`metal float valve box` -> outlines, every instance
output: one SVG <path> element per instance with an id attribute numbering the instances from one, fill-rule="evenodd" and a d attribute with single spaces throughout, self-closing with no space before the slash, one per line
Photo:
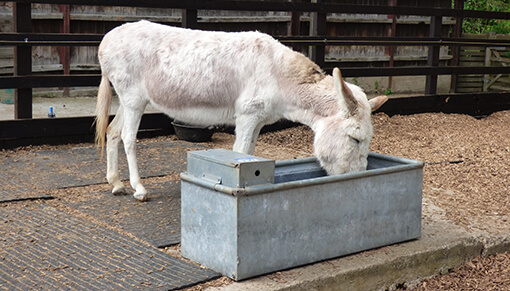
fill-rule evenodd
<path id="1" fill-rule="evenodd" d="M 195 177 L 231 187 L 241 188 L 264 184 L 270 184 L 274 183 L 275 161 L 222 149 L 207 150 L 188 152 L 187 164 L 187 173 Z"/>

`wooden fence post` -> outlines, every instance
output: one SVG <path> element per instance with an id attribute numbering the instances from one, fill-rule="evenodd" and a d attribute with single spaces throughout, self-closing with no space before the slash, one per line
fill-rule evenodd
<path id="1" fill-rule="evenodd" d="M 63 75 L 70 75 L 71 72 L 70 67 L 71 46 L 63 46 L 59 48 L 60 54 L 60 62 L 63 67 Z M 70 5 L 60 5 L 60 10 L 63 15 L 63 20 L 62 24 L 60 28 L 61 33 L 70 33 Z M 70 97 L 70 87 L 63 87 L 63 97 Z"/>
<path id="2" fill-rule="evenodd" d="M 460 38 L 462 35 L 463 17 L 455 17 L 455 25 L 453 29 L 453 37 Z M 452 54 L 452 58 L 449 65 L 452 66 L 458 66 L 459 64 L 460 50 L 460 46 L 452 46 L 450 49 Z M 451 76 L 450 93 L 455 93 L 457 90 L 457 84 L 458 74 L 452 74 Z M 464 9 L 464 0 L 454 0 L 454 9 Z"/>
<path id="3" fill-rule="evenodd" d="M 300 19 L 302 14 L 303 13 L 294 11 L 292 12 L 291 13 L 291 20 L 290 27 L 288 35 L 297 36 L 299 36 L 301 33 L 301 21 Z"/>
<path id="4" fill-rule="evenodd" d="M 291 14 L 291 20 L 288 28 L 287 35 L 290 36 L 300 36 L 301 34 L 301 20 L 302 12 L 300 11 L 292 11 Z M 291 46 L 293 50 L 302 52 L 303 46 L 294 44 L 291 45 Z M 301 2 L 301 0 L 287 0 L 290 2 Z"/>
<path id="5" fill-rule="evenodd" d="M 196 29 L 198 25 L 198 21 L 197 10 L 193 9 L 182 9 L 182 27 L 187 28 Z"/>
<path id="6" fill-rule="evenodd" d="M 433 45 L 429 46 L 428 53 L 428 58 L 427 65 L 429 66 L 438 67 L 440 58 L 440 45 Z M 441 37 L 442 21 L 442 16 L 432 16 L 430 24 L 429 35 L 431 37 Z M 438 75 L 433 73 L 434 74 L 427 75 L 426 79 L 425 94 L 428 95 L 433 95 L 437 93 L 437 85 Z"/>
<path id="7" fill-rule="evenodd" d="M 13 2 L 13 16 L 14 32 L 32 32 L 31 5 L 30 3 Z M 16 76 L 31 75 L 32 71 L 32 46 L 16 46 L 14 49 L 14 75 Z M 30 88 L 15 89 L 15 107 L 14 118 L 17 119 L 32 118 L 32 89 Z"/>
<path id="8" fill-rule="evenodd" d="M 387 36 L 390 37 L 395 37 L 396 35 L 397 21 L 397 15 L 388 15 L 388 19 L 389 17 L 392 21 L 391 25 L 387 31 Z M 395 47 L 395 46 L 391 45 L 393 46 L 388 46 L 386 47 L 386 51 L 390 58 L 389 63 L 389 67 L 394 67 Z M 392 86 L 393 77 L 389 75 L 388 80 L 388 89 L 391 90 Z M 388 0 L 388 5 L 391 6 L 397 6 L 397 0 Z"/>
<path id="9" fill-rule="evenodd" d="M 326 13 L 323 11 L 319 12 L 315 12 L 311 13 L 310 28 L 310 36 L 318 36 L 322 35 L 323 36 L 327 34 L 327 22 Z M 311 47 L 310 52 L 310 57 L 312 61 L 313 61 L 322 68 L 324 68 L 325 62 L 325 45 L 317 45 Z M 320 4 L 324 2 L 323 0 L 312 0 L 312 3 L 316 3 Z"/>

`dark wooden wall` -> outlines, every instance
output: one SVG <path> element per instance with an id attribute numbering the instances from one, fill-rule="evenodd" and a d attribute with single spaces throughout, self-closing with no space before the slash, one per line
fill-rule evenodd
<path id="1" fill-rule="evenodd" d="M 122 23 L 144 19 L 176 26 L 181 26 L 181 9 L 148 8 L 144 7 L 115 7 L 71 5 L 69 9 L 69 33 L 84 33 L 103 34 Z M 393 18 L 387 15 L 359 14 L 348 14 L 334 13 L 328 15 L 327 34 L 331 36 L 374 36 L 423 37 L 429 34 L 430 16 L 402 16 L 395 20 L 395 26 L 392 33 Z M 197 28 L 207 30 L 241 31 L 250 30 L 257 30 L 276 36 L 290 35 L 291 12 L 200 10 Z M 389 66 L 392 54 L 395 66 L 408 66 L 425 65 L 428 51 L 428 46 L 398 46 L 392 51 L 386 46 L 351 45 L 353 46 L 326 46 L 326 59 L 345 62 L 354 67 L 380 67 Z M 39 33 L 55 33 L 62 32 L 65 13 L 60 5 L 50 4 L 33 4 L 33 31 Z M 33 46 L 33 72 L 40 73 L 56 72 L 61 73 L 66 62 L 63 58 L 62 48 L 50 46 Z M 71 73 L 97 72 L 99 69 L 97 61 L 97 46 L 71 46 L 68 59 Z M 0 32 L 12 32 L 12 2 L 2 2 L 0 6 Z M 0 74 L 12 74 L 12 47 L 0 47 Z M 433 1 L 399 0 L 397 5 L 421 7 L 438 7 L 449 8 L 449 0 Z M 347 0 L 343 1 L 326 1 L 334 3 L 373 5 L 389 5 L 393 0 Z M 309 35 L 310 25 L 310 13 L 300 13 L 299 35 Z M 447 37 L 455 22 L 449 18 L 445 18 L 443 22 L 442 34 Z M 441 59 L 445 61 L 450 59 L 448 48 L 444 46 L 441 50 Z M 295 47 L 302 52 L 308 54 L 308 47 Z"/>

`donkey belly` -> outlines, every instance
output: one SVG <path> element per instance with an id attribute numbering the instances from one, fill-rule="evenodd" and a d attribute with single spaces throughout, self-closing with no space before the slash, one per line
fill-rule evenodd
<path id="1" fill-rule="evenodd" d="M 166 107 L 161 107 L 156 104 L 152 104 L 157 108 L 170 117 L 176 120 L 196 125 L 235 125 L 235 120 L 234 109 L 228 108 L 207 108 L 203 107 L 185 108 L 174 109 Z"/>

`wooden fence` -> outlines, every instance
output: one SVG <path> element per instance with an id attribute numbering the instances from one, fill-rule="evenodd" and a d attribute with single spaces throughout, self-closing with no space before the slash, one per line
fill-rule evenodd
<path id="1" fill-rule="evenodd" d="M 160 9 L 129 7 L 106 7 L 67 5 L 33 4 L 32 9 L 32 17 L 34 30 L 39 33 L 62 32 L 66 31 L 75 34 L 103 34 L 124 22 L 146 19 L 169 25 L 180 26 L 182 21 L 182 12 L 178 9 Z M 301 35 L 309 35 L 311 18 L 310 13 L 298 13 L 263 11 L 222 11 L 200 10 L 197 14 L 197 28 L 205 30 L 237 31 L 256 30 L 276 36 Z M 430 16 L 408 16 L 394 17 L 387 15 L 353 14 L 327 13 L 327 25 L 326 34 L 332 36 L 338 35 L 347 36 L 390 36 L 411 37 L 428 35 L 428 27 L 430 23 Z M 428 46 L 369 46 L 347 45 L 345 46 L 325 46 L 326 62 L 335 60 L 349 67 L 378 67 L 389 66 L 390 61 L 395 66 L 414 66 L 426 64 Z M 97 46 L 76 46 L 66 47 L 44 46 L 32 46 L 33 62 L 33 73 L 41 74 L 48 73 L 62 73 L 66 70 L 72 74 L 89 73 L 98 73 Z M 12 32 L 12 3 L 0 2 L 0 32 Z M 5 47 L 0 53 L 0 66 L 0 75 L 13 74 L 12 47 Z M 442 35 L 447 35 L 456 22 L 449 18 L 443 18 Z M 443 63 L 452 57 L 448 53 L 448 47 L 442 46 L 440 53 L 440 59 Z M 295 46 L 292 48 L 308 55 L 308 47 Z M 441 0 L 441 5 L 448 7 L 450 0 Z M 296 25 L 290 25 L 294 21 Z"/>
<path id="2" fill-rule="evenodd" d="M 458 48 L 466 46 L 497 47 L 505 47 L 510 46 L 509 40 L 461 38 L 458 30 L 451 36 L 445 36 L 442 32 L 444 18 L 455 18 L 457 28 L 461 26 L 464 17 L 510 19 L 510 13 L 462 10 L 462 0 L 455 0 L 455 9 L 446 8 L 381 5 L 337 4 L 319 0 L 311 2 L 265 1 L 210 1 L 206 0 L 184 1 L 158 0 L 91 0 L 35 0 L 13 1 L 13 18 L 15 33 L 0 33 L 0 46 L 14 46 L 14 75 L 0 77 L 0 88 L 16 88 L 15 113 L 16 120 L 9 122 L 0 122 L 0 145 L 7 146 L 22 143 L 34 143 L 48 136 L 60 140 L 66 136 L 92 136 L 91 128 L 92 118 L 60 118 L 39 122 L 32 119 L 32 88 L 97 86 L 99 82 L 99 74 L 66 75 L 37 75 L 32 72 L 32 55 L 31 50 L 33 46 L 97 46 L 103 36 L 96 34 L 50 33 L 41 34 L 32 31 L 31 3 L 41 3 L 67 5 L 79 5 L 164 8 L 181 9 L 182 26 L 194 28 L 198 25 L 198 10 L 253 11 L 289 12 L 293 20 L 291 30 L 295 32 L 300 24 L 298 15 L 302 13 L 310 13 L 310 35 L 276 36 L 281 42 L 290 46 L 302 46 L 311 47 L 310 58 L 328 71 L 341 64 L 336 61 L 325 61 L 326 46 L 428 46 L 427 64 L 423 66 L 407 67 L 390 67 L 366 68 L 341 66 L 344 77 L 390 76 L 426 76 L 425 96 L 392 99 L 383 106 L 382 110 L 390 114 L 403 114 L 423 112 L 457 112 L 478 115 L 487 114 L 497 110 L 510 109 L 510 97 L 508 93 L 483 92 L 441 95 L 437 93 L 437 80 L 439 75 L 463 75 L 476 73 L 486 75 L 510 74 L 510 66 L 488 67 L 484 64 L 467 67 L 460 66 L 455 62 L 463 55 L 455 52 Z M 327 17 L 329 13 L 402 16 L 423 16 L 430 17 L 429 34 L 423 37 L 379 36 L 347 36 L 327 35 Z M 145 119 L 143 127 L 150 131 L 167 130 L 168 123 L 166 117 L 155 115 Z M 449 66 L 440 65 L 440 47 L 449 47 L 453 52 L 453 60 Z M 12 126 L 28 130 L 6 130 Z"/>
<path id="3" fill-rule="evenodd" d="M 459 66 L 468 67 L 478 67 L 482 66 L 489 67 L 506 67 L 510 62 L 510 47 L 506 46 L 481 46 L 475 44 L 471 46 L 462 46 L 460 51 Z M 459 75 L 457 82 L 456 92 L 463 93 L 490 92 L 505 92 L 510 91 L 510 79 L 508 74 L 499 73 L 489 74 L 485 74 L 474 70 L 469 74 Z M 510 41 L 510 37 L 506 35 L 496 35 L 488 34 L 486 35 L 465 35 L 464 37 L 480 40 L 482 41 L 489 38 L 504 41 Z"/>

